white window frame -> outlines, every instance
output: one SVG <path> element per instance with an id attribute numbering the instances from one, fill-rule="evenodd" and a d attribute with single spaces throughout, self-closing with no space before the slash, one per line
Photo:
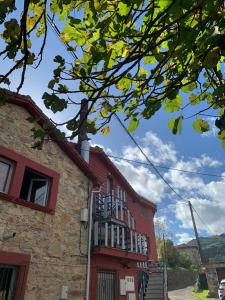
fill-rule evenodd
<path id="1" fill-rule="evenodd" d="M 30 201 L 31 203 L 31 194 L 33 186 L 34 183 L 37 182 L 45 182 L 47 183 L 47 187 L 45 192 L 45 196 L 44 203 L 42 204 L 38 203 L 34 201 L 33 203 L 36 204 L 43 206 L 45 206 L 46 208 L 47 204 L 48 197 L 49 191 L 49 186 L 50 180 L 47 178 L 40 179 L 34 178 L 35 179 L 31 179 L 31 180 L 28 193 L 27 201 Z"/>
<path id="2" fill-rule="evenodd" d="M 9 166 L 9 170 L 7 176 L 8 177 L 4 180 L 6 181 L 4 186 L 2 191 L 0 188 L 0 192 L 4 193 L 8 193 L 10 184 L 11 182 L 12 174 L 14 166 L 14 163 L 13 162 L 9 160 L 4 158 L 5 157 L 0 156 L 0 164 L 1 162 L 7 164 Z"/>

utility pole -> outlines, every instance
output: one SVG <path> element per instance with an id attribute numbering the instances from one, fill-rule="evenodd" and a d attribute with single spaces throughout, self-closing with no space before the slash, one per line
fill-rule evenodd
<path id="1" fill-rule="evenodd" d="M 163 232 L 163 254 L 164 258 L 163 256 L 164 264 L 167 264 L 167 260 L 166 245 L 165 236 Z"/>
<path id="2" fill-rule="evenodd" d="M 198 250 L 202 266 L 205 262 L 205 260 L 202 250 L 199 237 L 196 225 L 194 216 L 193 212 L 193 208 L 191 203 L 189 200 L 188 203 L 190 209 L 192 221 L 195 234 Z"/>

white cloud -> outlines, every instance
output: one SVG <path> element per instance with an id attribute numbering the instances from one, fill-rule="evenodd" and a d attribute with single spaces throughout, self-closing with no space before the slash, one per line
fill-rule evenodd
<path id="1" fill-rule="evenodd" d="M 218 173 L 217 168 L 222 167 L 223 163 L 214 158 L 204 154 L 198 157 L 192 157 L 186 158 L 180 155 L 173 144 L 164 142 L 154 133 L 150 131 L 146 133 L 144 137 L 139 139 L 139 143 L 142 148 L 151 161 L 156 165 L 164 165 L 172 168 L 168 170 L 157 168 L 163 176 L 182 197 L 186 201 L 191 201 L 194 207 L 205 222 L 207 226 L 203 225 L 196 214 L 196 219 L 197 225 L 201 233 L 218 234 L 225 232 L 225 208 L 224 201 L 225 174 L 221 174 L 224 178 L 206 177 L 196 174 L 185 172 L 180 172 L 174 169 L 186 170 L 192 172 Z M 144 157 L 138 149 L 132 145 L 125 145 L 120 155 L 121 159 L 113 159 L 114 163 L 136 191 L 148 199 L 156 203 L 164 202 L 163 214 L 167 216 L 167 224 L 172 227 L 179 229 L 178 221 L 182 229 L 189 229 L 193 228 L 191 220 L 189 208 L 186 204 L 177 203 L 178 199 L 167 186 L 152 170 L 150 166 L 125 161 L 121 158 L 147 163 Z M 188 238 L 188 234 L 184 232 L 176 237 L 180 240 Z M 111 149 L 105 148 L 106 153 L 113 155 Z M 208 171 L 208 167 L 214 170 L 215 171 Z"/>
<path id="2" fill-rule="evenodd" d="M 213 117 L 209 117 L 204 119 L 209 123 L 210 129 L 210 130 L 206 132 L 201 135 L 203 137 L 212 137 L 217 136 L 219 130 L 215 125 L 215 118 Z"/>
<path id="3" fill-rule="evenodd" d="M 150 131 L 145 134 L 145 136 L 140 141 L 140 143 L 144 152 L 154 164 L 161 164 L 171 162 L 175 162 L 177 158 L 177 153 L 175 150 L 173 145 L 169 143 L 163 143 L 161 139 L 154 133 Z M 122 153 L 127 159 L 133 160 L 137 160 L 142 162 L 146 162 L 146 158 L 144 156 L 137 147 L 136 147 L 132 145 L 128 145 L 123 148 Z"/>
<path id="4" fill-rule="evenodd" d="M 151 201 L 156 203 L 160 202 L 165 195 L 165 186 L 161 180 L 157 178 L 154 174 L 151 173 L 149 169 L 143 166 L 136 166 L 128 162 L 121 160 L 115 160 L 114 163 L 115 163 L 117 167 L 126 178 L 133 188 L 141 195 L 145 197 Z"/>
<path id="5" fill-rule="evenodd" d="M 189 242 L 190 240 L 194 238 L 193 236 L 189 235 L 190 234 L 183 232 L 185 233 L 178 233 L 175 235 L 178 240 L 178 244 L 181 244 Z"/>
<path id="6" fill-rule="evenodd" d="M 206 232 L 212 235 L 220 234 L 224 233 L 225 229 L 225 219 L 224 221 L 225 209 L 223 199 L 219 200 L 215 199 L 210 200 L 201 198 L 189 198 L 194 208 L 194 215 L 196 223 L 197 229 L 202 232 Z M 180 203 L 176 205 L 175 212 L 176 218 L 182 223 L 181 228 L 193 228 L 193 225 L 191 219 L 190 211 L 187 205 Z"/>

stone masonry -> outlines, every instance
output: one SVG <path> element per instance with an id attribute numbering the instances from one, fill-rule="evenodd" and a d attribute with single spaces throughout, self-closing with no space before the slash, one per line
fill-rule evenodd
<path id="1" fill-rule="evenodd" d="M 60 299 L 61 287 L 64 285 L 69 286 L 69 291 L 68 300 L 79 300 L 84 299 L 86 279 L 87 247 L 87 240 L 88 230 L 80 222 L 80 209 L 88 206 L 88 190 L 91 186 L 89 180 L 61 149 L 54 141 L 46 142 L 42 151 L 30 148 L 33 141 L 31 134 L 31 129 L 34 125 L 26 120 L 30 115 L 25 109 L 16 105 L 8 103 L 0 107 L 0 144 L 28 158 L 53 170 L 60 174 L 60 179 L 55 214 L 53 215 L 39 211 L 0 199 L 0 232 L 8 233 L 12 232 L 16 232 L 16 237 L 0 243 L 0 250 L 14 252 L 27 253 L 32 255 L 28 276 L 25 296 L 25 300 L 55 300 Z"/>

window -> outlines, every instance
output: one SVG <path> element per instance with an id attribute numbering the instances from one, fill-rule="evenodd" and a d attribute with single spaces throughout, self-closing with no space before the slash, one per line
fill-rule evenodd
<path id="1" fill-rule="evenodd" d="M 9 188 L 9 186 L 11 179 L 13 167 L 13 163 L 10 161 L 0 156 L 0 192 L 7 193 Z"/>
<path id="2" fill-rule="evenodd" d="M 48 200 L 48 195 L 50 180 L 51 179 L 47 177 L 30 169 L 26 168 L 25 171 L 23 179 L 21 192 L 20 197 L 22 199 L 43 206 L 47 206 Z"/>
<path id="3" fill-rule="evenodd" d="M 47 213 L 54 214 L 56 206 L 57 197 L 59 181 L 59 174 L 56 172 L 11 150 L 0 145 L 0 200 L 5 200 L 37 210 Z"/>
<path id="4" fill-rule="evenodd" d="M 26 282 L 30 263 L 31 259 L 31 255 L 22 253 L 8 252 L 0 250 L 0 300 L 20 300 L 24 299 L 24 297 L 26 286 Z"/>
<path id="5" fill-rule="evenodd" d="M 0 265 L 0 299 L 3 300 L 13 300 L 14 298 L 16 283 L 17 276 L 18 272 L 18 267 L 10 265 Z"/>

